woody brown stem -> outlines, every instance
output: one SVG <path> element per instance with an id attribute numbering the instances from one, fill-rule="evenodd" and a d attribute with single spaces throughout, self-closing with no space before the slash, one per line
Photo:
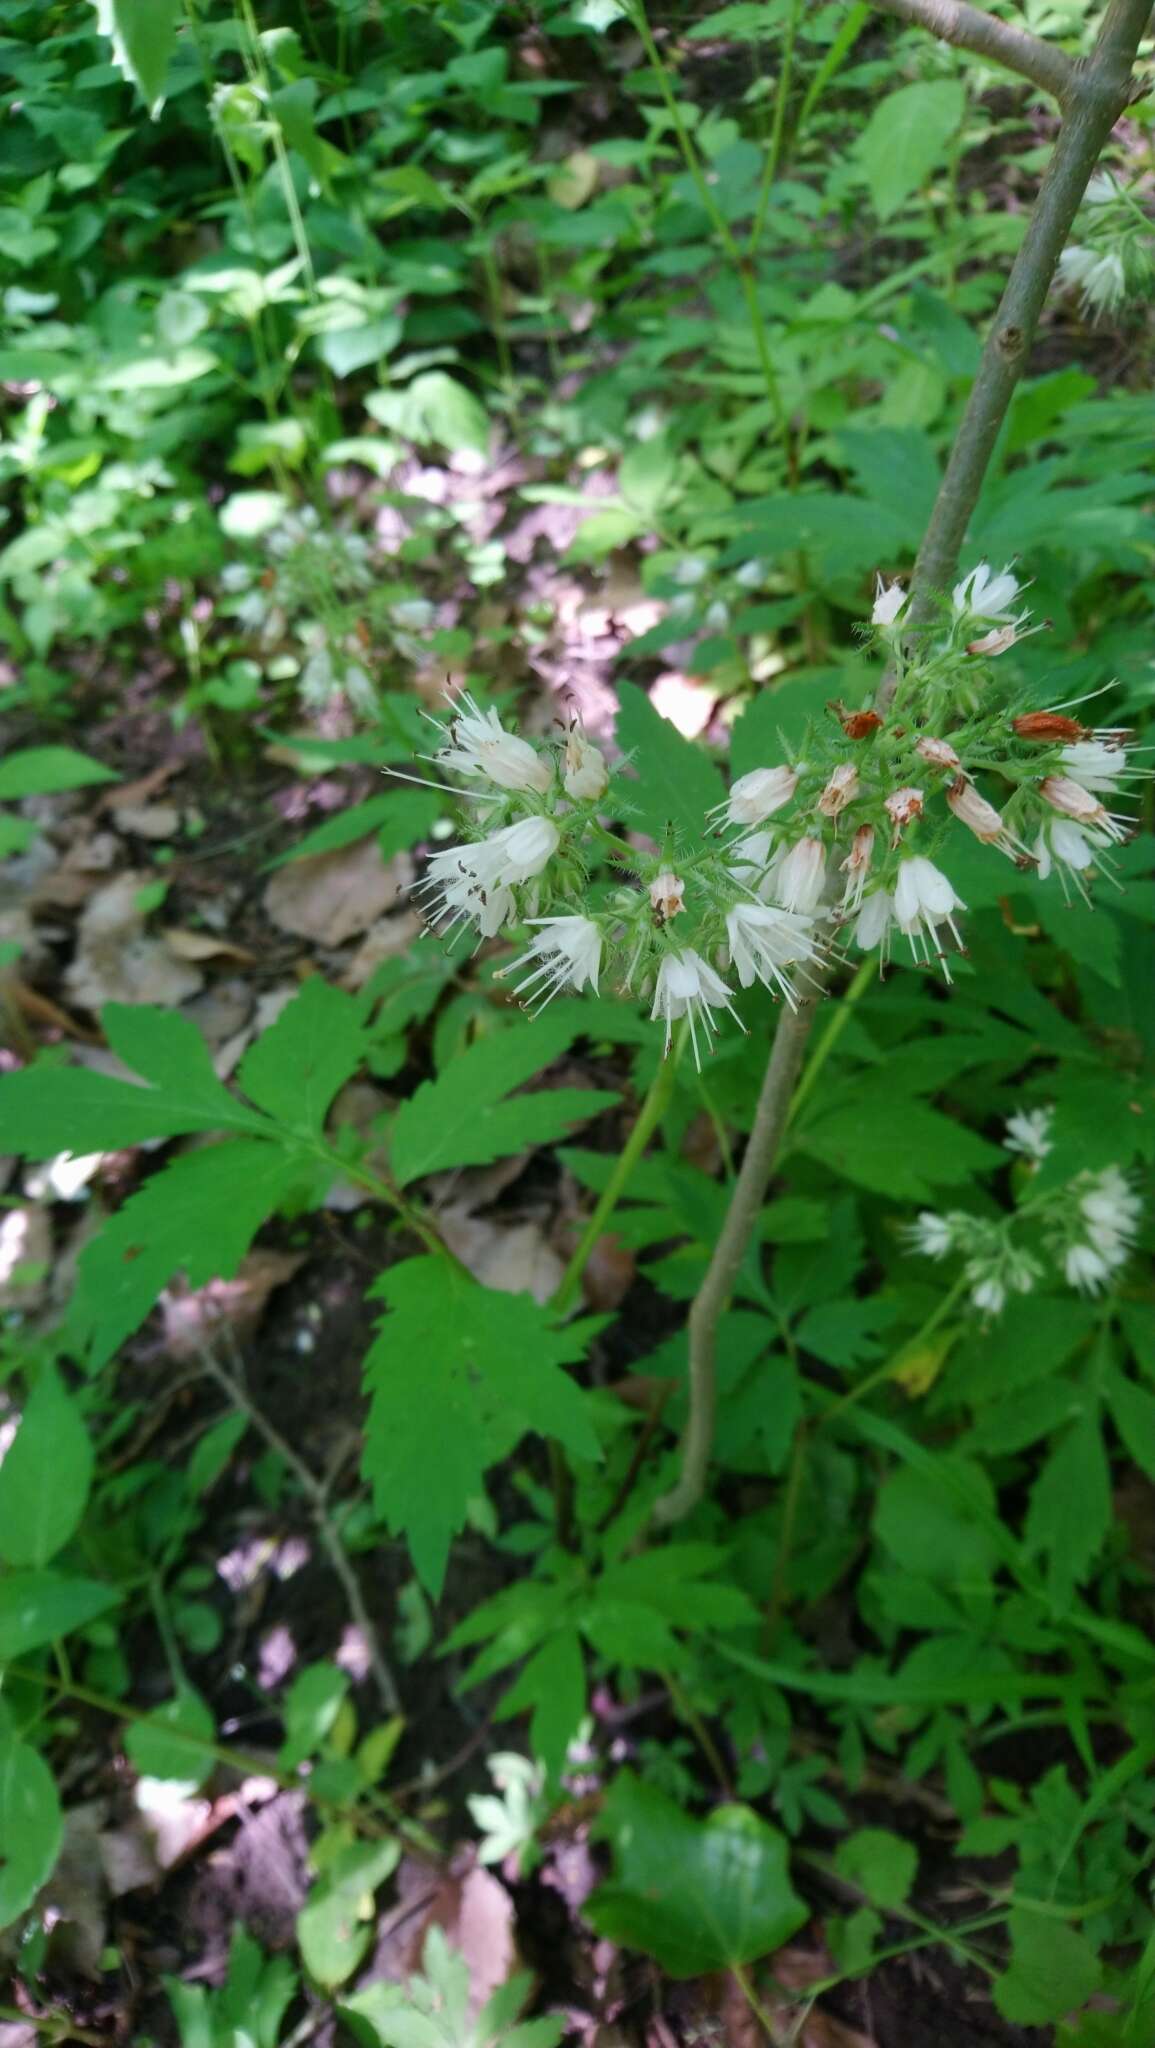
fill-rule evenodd
<path id="1" fill-rule="evenodd" d="M 960 0 L 871 0 L 872 5 L 909 23 L 923 26 L 940 39 L 994 61 L 1064 101 L 1076 78 L 1076 65 L 1065 53 L 1023 29 Z"/>
<path id="2" fill-rule="evenodd" d="M 1023 368 L 1058 261 L 1099 155 L 1132 95 L 1134 60 L 1151 11 L 1151 0 L 1110 0 L 1090 58 L 1070 67 L 1065 58 L 1048 65 L 1065 105 L 1065 117 L 1025 236 L 995 317 L 915 565 L 908 618 L 916 626 L 934 618 L 941 597 L 951 582 L 997 439 Z M 654 1522 L 667 1527 L 686 1516 L 703 1496 L 715 1434 L 717 1329 L 752 1239 L 777 1156 L 815 1011 L 812 998 L 782 1017 L 771 1049 L 749 1142 L 724 1223 L 688 1318 L 690 1404 L 677 1483 L 655 1506 Z M 1013 29 L 998 38 L 992 19 L 951 0 L 882 0 L 889 10 L 926 23 L 941 35 L 942 6 L 963 22 L 975 16 L 989 39 L 1034 46 L 1037 40 Z M 897 679 L 891 674 L 878 692 L 877 707 L 884 711 L 893 697 Z M 1040 83 L 1047 82 L 1020 64 L 1013 66 Z M 1041 44 L 1026 51 L 1036 66 Z"/>

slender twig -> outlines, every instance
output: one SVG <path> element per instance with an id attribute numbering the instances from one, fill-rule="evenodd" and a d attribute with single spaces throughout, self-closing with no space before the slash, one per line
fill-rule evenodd
<path id="1" fill-rule="evenodd" d="M 1015 387 L 1024 369 L 1037 324 L 1060 257 L 1095 166 L 1116 122 L 1129 102 L 1135 56 L 1151 10 L 1151 0 L 1111 0 L 1090 58 L 1078 66 L 1067 97 L 1067 110 L 1028 225 L 990 331 L 916 563 L 911 586 L 910 623 L 916 626 L 934 618 L 940 597 L 951 581 Z"/>
<path id="2" fill-rule="evenodd" d="M 232 1404 L 291 1470 L 310 1504 L 319 1539 L 335 1576 L 340 1582 L 351 1617 L 362 1636 L 376 1688 L 385 1712 L 391 1716 L 400 1710 L 400 1694 L 382 1649 L 378 1632 L 367 1610 L 360 1585 L 339 1531 L 329 1511 L 326 1488 L 264 1414 L 253 1403 L 236 1374 L 230 1371 L 206 1344 L 200 1353 L 206 1374 L 215 1380 Z"/>
<path id="3" fill-rule="evenodd" d="M 873 7 L 925 28 L 938 38 L 1003 65 L 1064 102 L 1076 79 L 1076 64 L 1060 50 L 1026 30 L 959 0 L 870 0 Z"/>
<path id="4" fill-rule="evenodd" d="M 1134 60 L 1151 11 L 1151 0 L 1111 0 L 1090 58 L 1073 67 L 1064 122 L 982 357 L 913 574 L 909 618 L 915 627 L 935 617 L 941 596 L 953 578 L 971 518 L 1066 239 L 1096 163 L 1114 124 L 1131 99 Z M 655 1507 L 655 1522 L 668 1527 L 692 1511 L 705 1489 L 714 1432 L 717 1330 L 754 1232 L 788 1115 L 816 1005 L 811 998 L 781 1019 L 764 1078 L 750 1139 L 720 1236 L 688 1318 L 690 1410 L 682 1445 L 680 1475 L 674 1487 Z M 882 710 L 892 701 L 898 681 L 892 673 L 882 684 L 876 700 Z"/>
<path id="5" fill-rule="evenodd" d="M 689 1413 L 683 1441 L 681 1473 L 673 1489 L 657 1503 L 653 1514 L 660 1525 L 670 1525 L 686 1516 L 700 1499 L 705 1486 L 714 1432 L 717 1327 L 727 1306 L 760 1214 L 810 1031 L 817 998 L 810 997 L 781 1015 L 758 1099 L 752 1129 L 723 1225 L 688 1317 L 689 1371 Z"/>

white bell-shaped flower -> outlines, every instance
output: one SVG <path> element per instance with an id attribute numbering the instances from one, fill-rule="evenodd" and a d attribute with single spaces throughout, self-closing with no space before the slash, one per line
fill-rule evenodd
<path id="1" fill-rule="evenodd" d="M 1020 593 L 1020 585 L 1008 567 L 996 573 L 985 560 L 979 564 L 955 586 L 953 593 L 953 607 L 956 614 L 1001 621 L 1008 620 Z"/>
<path id="2" fill-rule="evenodd" d="M 528 920 L 532 925 L 540 927 L 528 950 L 506 973 L 511 974 L 527 967 L 531 971 L 515 985 L 515 993 L 542 1007 L 565 988 L 579 991 L 588 984 L 597 995 L 602 951 L 602 933 L 596 921 L 581 915 Z"/>
<path id="3" fill-rule="evenodd" d="M 461 699 L 464 709 L 455 713 L 450 722 L 448 741 L 433 758 L 443 768 L 467 777 L 484 777 L 497 786 L 510 791 L 546 793 L 552 783 L 553 769 L 550 760 L 525 740 L 504 730 L 496 710 L 481 711 L 471 696 Z"/>
<path id="4" fill-rule="evenodd" d="M 826 849 L 823 840 L 808 835 L 799 840 L 784 853 L 776 871 L 774 888 L 777 901 L 785 910 L 810 915 L 816 911 L 824 891 L 826 871 Z"/>
<path id="5" fill-rule="evenodd" d="M 938 927 L 945 923 L 962 950 L 962 940 L 953 919 L 954 910 L 965 908 L 946 875 L 924 856 L 913 856 L 900 863 L 894 897 L 895 918 L 910 941 L 914 958 L 929 958 L 932 950 L 938 952 Z M 945 978 L 950 981 L 949 969 L 942 959 Z"/>
<path id="6" fill-rule="evenodd" d="M 794 987 L 787 970 L 794 965 L 810 960 L 815 951 L 811 920 L 768 905 L 742 902 L 735 904 L 725 919 L 730 956 L 741 986 L 748 989 L 757 980 L 780 993 L 791 1007 L 797 1007 Z"/>
<path id="7" fill-rule="evenodd" d="M 658 971 L 651 1020 L 663 1020 L 665 1027 L 665 1053 L 669 1051 L 674 1022 L 685 1016 L 688 1020 L 695 1063 L 700 1069 L 700 1053 L 697 1032 L 701 1026 L 708 1049 L 715 1027 L 712 1010 L 723 1007 L 736 1016 L 726 984 L 695 950 L 688 950 L 664 955 Z"/>
<path id="8" fill-rule="evenodd" d="M 715 807 L 715 812 L 724 810 L 727 823 L 740 826 L 759 825 L 790 802 L 797 788 L 798 772 L 788 765 L 781 764 L 774 767 L 754 770 L 741 777 L 732 785 L 725 803 Z"/>

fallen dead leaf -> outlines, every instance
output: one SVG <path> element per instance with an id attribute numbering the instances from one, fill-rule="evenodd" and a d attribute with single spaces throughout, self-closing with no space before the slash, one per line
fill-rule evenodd
<path id="1" fill-rule="evenodd" d="M 68 849 L 62 861 L 41 878 L 33 891 L 32 902 L 37 907 L 77 908 L 87 900 L 122 859 L 124 850 L 121 840 L 109 830 L 88 834 Z"/>
<path id="2" fill-rule="evenodd" d="M 53 1962 L 91 1979 L 101 1976 L 100 1959 L 107 1940 L 107 1888 L 98 1852 L 99 1836 L 107 1815 L 106 1803 L 97 1799 L 66 1810 L 61 1851 L 51 1877 L 37 1898 L 38 1909 L 47 1916 Z"/>
<path id="3" fill-rule="evenodd" d="M 388 1182 L 390 1171 L 388 1153 L 384 1138 L 384 1121 L 393 1105 L 392 1099 L 382 1090 L 371 1083 L 358 1081 L 347 1084 L 339 1093 L 329 1114 L 328 1123 L 331 1128 L 351 1130 L 360 1142 L 359 1151 L 367 1171 Z M 324 1199 L 324 1208 L 341 1213 L 349 1213 L 379 1198 L 372 1190 L 346 1176 L 340 1176 L 329 1188 Z"/>
<path id="4" fill-rule="evenodd" d="M 200 1356 L 211 1333 L 226 1324 L 241 1342 L 257 1328 L 271 1294 L 295 1275 L 308 1255 L 257 1248 L 246 1256 L 233 1280 L 215 1280 L 194 1291 L 173 1286 L 163 1292 L 161 1302 L 167 1348 L 172 1358 L 183 1361 Z"/>
<path id="5" fill-rule="evenodd" d="M 636 1272 L 636 1260 L 633 1252 L 611 1232 L 597 1239 L 587 1261 L 582 1279 L 582 1292 L 587 1305 L 596 1311 L 605 1312 L 618 1308 L 632 1285 Z"/>
<path id="6" fill-rule="evenodd" d="M 367 929 L 398 901 L 413 879 L 414 868 L 409 856 L 402 854 L 386 864 L 375 836 L 332 852 L 291 862 L 276 870 L 264 891 L 263 904 L 271 920 L 284 930 L 326 946 L 338 946 Z"/>
<path id="7" fill-rule="evenodd" d="M 177 959 L 193 962 L 222 958 L 245 964 L 253 963 L 256 956 L 249 950 L 212 934 L 177 928 L 165 928 L 161 934 L 166 947 Z"/>
<path id="8" fill-rule="evenodd" d="M 167 757 L 154 768 L 132 782 L 118 785 L 101 793 L 95 806 L 96 811 L 144 805 L 175 776 L 186 768 L 187 762 L 179 757 Z"/>
<path id="9" fill-rule="evenodd" d="M 112 812 L 114 824 L 123 833 L 152 841 L 163 842 L 175 836 L 181 826 L 181 814 L 175 805 L 126 804 L 120 803 Z"/>
<path id="10" fill-rule="evenodd" d="M 502 1224 L 449 1206 L 438 1213 L 438 1228 L 443 1240 L 473 1275 L 489 1289 L 512 1293 L 528 1292 L 544 1306 L 556 1291 L 564 1271 L 563 1262 L 546 1240 L 539 1225 L 531 1221 L 513 1225 Z"/>
<path id="11" fill-rule="evenodd" d="M 405 910 L 393 916 L 379 920 L 368 930 L 340 982 L 342 988 L 353 992 L 358 991 L 382 962 L 404 952 L 423 929 L 422 920 L 413 911 Z"/>
<path id="12" fill-rule="evenodd" d="M 39 991 L 29 986 L 13 975 L 6 982 L 8 993 L 22 1015 L 36 1022 L 48 1025 L 63 1032 L 65 1036 L 90 1044 L 102 1044 L 101 1035 L 79 1024 L 66 1012 Z"/>
<path id="13" fill-rule="evenodd" d="M 138 893 L 154 879 L 146 872 L 127 870 L 96 892 L 88 901 L 79 919 L 76 957 L 65 972 L 65 984 L 73 1000 L 94 1012 L 110 1001 L 173 1007 L 199 991 L 204 979 L 194 967 L 173 957 L 161 940 L 145 935 L 145 913 L 138 907 Z"/>

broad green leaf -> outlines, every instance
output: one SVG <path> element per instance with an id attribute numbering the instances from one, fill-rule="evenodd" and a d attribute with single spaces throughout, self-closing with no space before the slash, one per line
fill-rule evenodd
<path id="1" fill-rule="evenodd" d="M 791 1888 L 787 1839 L 744 1805 L 719 1806 L 705 1821 L 692 1818 L 662 1792 L 624 1771 L 615 1779 L 604 1806 L 598 1830 L 613 1846 L 614 1877 L 595 1891 L 586 1910 L 593 1925 L 601 1935 L 654 1956 L 671 1977 L 679 1980 L 754 1962 L 778 1949 L 808 1918 L 808 1908 Z"/>
<path id="2" fill-rule="evenodd" d="M 999 1553 L 982 1519 L 967 1513 L 957 1494 L 949 1489 L 946 1474 L 937 1482 L 918 1471 L 903 1466 L 887 1477 L 878 1494 L 874 1517 L 874 1531 L 897 1565 L 949 1586 L 982 1584 L 995 1568 Z M 954 1476 L 982 1503 L 987 1521 L 997 1513 L 993 1488 L 980 1467 L 950 1456 Z M 949 1453 L 939 1452 L 938 1464 L 946 1465 Z"/>
<path id="3" fill-rule="evenodd" d="M 339 1850 L 316 1881 L 296 1923 L 302 1958 L 311 1977 L 327 1991 L 347 1981 L 364 1957 L 373 1935 L 373 1893 L 392 1874 L 400 1858 L 400 1843 L 391 1841 L 380 1843 L 353 1843 Z"/>
<path id="4" fill-rule="evenodd" d="M 575 1737 L 586 1708 L 586 1682 L 583 1655 L 577 1631 L 566 1628 L 554 1635 L 531 1656 L 512 1687 L 503 1697 L 499 1710 L 502 1718 L 531 1709 L 530 1742 L 534 1754 L 544 1763 L 552 1781 L 558 1781 L 564 1768 L 569 1746 Z"/>
<path id="5" fill-rule="evenodd" d="M 28 1908 L 54 1868 L 63 1838 L 63 1817 L 52 1771 L 36 1750 L 8 1734 L 0 1733 L 0 1929 L 6 1928 Z"/>
<path id="6" fill-rule="evenodd" d="M 974 1406 L 1007 1397 L 1055 1374 L 1098 1325 L 1099 1315 L 1093 1304 L 1068 1296 L 1054 1297 L 1033 1294 L 1028 1297 L 1012 1297 L 1001 1316 L 988 1329 L 967 1331 L 955 1352 L 951 1367 L 952 1385 L 965 1401 Z"/>
<path id="7" fill-rule="evenodd" d="M 865 174 L 878 219 L 888 220 L 927 179 L 932 170 L 946 160 L 949 142 L 961 123 L 967 105 L 964 85 L 954 80 L 938 80 L 901 87 L 878 102 L 854 149 Z"/>
<path id="8" fill-rule="evenodd" d="M 572 1014 L 552 1017 L 548 1012 L 535 1020 L 518 1022 L 471 1047 L 433 1081 L 423 1083 L 397 1113 L 391 1136 L 392 1166 L 399 1186 L 451 1166 L 483 1164 L 511 1155 L 527 1145 L 546 1144 L 567 1134 L 575 1124 L 597 1114 L 617 1098 L 603 1091 L 567 1088 L 505 1098 L 562 1053 L 577 1034 Z"/>
<path id="9" fill-rule="evenodd" d="M 221 1129 L 268 1133 L 265 1121 L 236 1101 L 215 1077 L 204 1039 L 191 1022 L 178 1014 L 144 1006 L 106 1005 L 101 1017 L 110 1048 L 151 1086 L 139 1086 L 83 1067 L 63 1067 L 44 1059 L 17 1073 L 0 1076 L 0 1123 L 7 1146 L 34 1159 L 46 1159 L 61 1151 L 78 1153 L 127 1147 L 153 1139 Z"/>
<path id="10" fill-rule="evenodd" d="M 316 976 L 309 979 L 272 1025 L 247 1052 L 238 1071 L 238 1084 L 254 1103 L 290 1131 L 309 1137 L 319 1136 L 332 1099 L 363 1061 L 366 1045 L 360 1003 Z"/>
<path id="11" fill-rule="evenodd" d="M 725 791 L 719 771 L 700 748 L 682 736 L 674 725 L 657 712 L 644 692 L 628 683 L 621 688 L 616 733 L 618 747 L 630 757 L 630 772 L 621 782 L 631 804 L 631 820 L 660 842 L 671 831 L 699 844 L 705 827 L 705 814 L 724 799 Z"/>
<path id="12" fill-rule="evenodd" d="M 492 1293 L 441 1259 L 420 1256 L 388 1269 L 373 1291 L 391 1308 L 363 1365 L 370 1405 L 363 1465 L 379 1513 L 394 1532 L 405 1531 L 418 1574 L 433 1596 L 440 1593 L 450 1541 L 464 1523 L 470 1502 L 482 1495 L 485 1470 L 510 1451 L 528 1429 L 556 1438 L 578 1457 L 597 1457 L 599 1448 L 582 1391 L 562 1368 L 583 1355 L 581 1332 L 551 1328 L 549 1313 L 527 1295 Z"/>
<path id="13" fill-rule="evenodd" d="M 9 754 L 0 764 L 0 800 L 12 800 L 34 795 L 55 793 L 118 780 L 116 773 L 85 754 L 66 746 L 47 746 L 22 750 Z"/>
<path id="14" fill-rule="evenodd" d="M 869 1828 L 856 1831 L 837 1846 L 835 1861 L 839 1873 L 859 1888 L 874 1905 L 887 1909 L 901 1907 L 908 1897 L 917 1872 L 918 1854 L 911 1843 L 885 1829 Z"/>
<path id="15" fill-rule="evenodd" d="M 228 1464 L 233 1452 L 249 1427 L 248 1418 L 242 1413 L 234 1411 L 226 1414 L 201 1437 L 191 1452 L 184 1473 L 186 1490 L 193 1499 L 207 1492 Z"/>
<path id="16" fill-rule="evenodd" d="M 26 1402 L 18 1431 L 0 1466 L 0 1557 L 13 1566 L 44 1566 L 63 1547 L 82 1520 L 92 1479 L 94 1455 L 90 1438 L 75 1401 L 67 1392 L 54 1364 L 45 1364 Z"/>
<path id="17" fill-rule="evenodd" d="M 154 1712 L 130 1723 L 125 1732 L 123 1748 L 140 1775 L 178 1781 L 194 1787 L 203 1783 L 217 1762 L 211 1746 L 215 1739 L 215 1722 L 207 1703 L 190 1687 L 186 1687 Z"/>
<path id="18" fill-rule="evenodd" d="M 1107 1398 L 1112 1419 L 1129 1454 L 1147 1477 L 1155 1484 L 1155 1396 L 1119 1371 L 1110 1376 Z"/>
<path id="19" fill-rule="evenodd" d="M 152 1310 L 162 1289 L 181 1271 L 194 1289 L 213 1279 L 233 1277 L 257 1230 L 301 1181 L 300 1159 L 273 1145 L 240 1138 L 187 1154 L 153 1176 L 116 1213 L 82 1250 L 68 1324 L 74 1341 L 88 1352 L 92 1367 L 103 1366 Z"/>
<path id="20" fill-rule="evenodd" d="M 437 794 L 411 789 L 382 794 L 334 815 L 269 865 L 279 866 L 341 848 L 376 832 L 385 858 L 389 858 L 427 836 L 440 813 L 440 801 Z"/>
<path id="21" fill-rule="evenodd" d="M 1055 1445 L 1032 1489 L 1025 1530 L 1027 1550 L 1048 1557 L 1048 1583 L 1054 1607 L 1060 1612 L 1068 1606 L 1073 1589 L 1086 1578 L 1109 1529 L 1112 1517 L 1110 1476 L 1097 1414 L 1093 1409 L 1082 1416 Z"/>
<path id="22" fill-rule="evenodd" d="M 0 1578 L 0 1660 L 20 1659 L 27 1652 L 67 1636 L 117 1604 L 120 1596 L 111 1588 L 89 1579 L 68 1577 L 46 1570 L 9 1573 Z"/>
<path id="23" fill-rule="evenodd" d="M 111 39 L 114 62 L 127 79 L 136 84 L 150 114 L 155 117 L 164 100 L 164 88 L 170 59 L 175 49 L 179 0 L 95 0 L 98 31 Z"/>
<path id="24" fill-rule="evenodd" d="M 278 1759 L 280 1770 L 290 1771 L 316 1751 L 332 1727 L 349 1688 L 349 1676 L 333 1664 L 322 1661 L 308 1666 L 296 1675 L 287 1693 L 283 1710 L 286 1734 Z"/>
<path id="25" fill-rule="evenodd" d="M 1018 2025 L 1040 2027 L 1062 2019 L 1081 2006 L 1099 1989 L 1102 1975 L 1100 1963 L 1088 1940 L 1079 1930 L 1050 1915 L 1020 1910 L 1011 1912 L 1008 1923 L 1011 1942 L 1011 1966 L 994 1984 L 994 2002 L 1004 2018 Z"/>
<path id="26" fill-rule="evenodd" d="M 1002 1162 L 1004 1154 L 959 1122 L 949 1119 L 921 1102 L 897 1100 L 889 1089 L 864 1086 L 859 1095 L 832 1112 L 806 1124 L 795 1140 L 798 1148 L 853 1182 L 896 1200 L 927 1200 L 935 1188 L 969 1184 L 973 1176 Z"/>

